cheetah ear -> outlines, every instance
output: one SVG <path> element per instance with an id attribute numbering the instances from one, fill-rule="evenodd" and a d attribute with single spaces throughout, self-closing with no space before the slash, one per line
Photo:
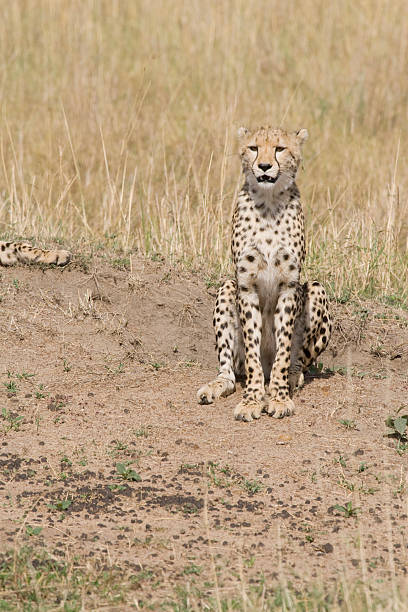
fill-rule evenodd
<path id="1" fill-rule="evenodd" d="M 239 127 L 237 131 L 237 135 L 239 139 L 242 139 L 249 134 L 249 130 L 245 127 Z"/>
<path id="2" fill-rule="evenodd" d="M 308 130 L 304 128 L 302 128 L 296 132 L 296 135 L 301 145 L 303 145 L 308 139 L 309 133 L 308 135 Z"/>

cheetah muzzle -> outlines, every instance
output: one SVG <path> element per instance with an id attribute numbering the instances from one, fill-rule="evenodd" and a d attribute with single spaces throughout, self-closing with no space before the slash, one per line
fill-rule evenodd
<path id="1" fill-rule="evenodd" d="M 233 279 L 226 280 L 218 291 L 213 319 L 220 372 L 215 379 L 199 389 L 197 397 L 200 404 L 209 404 L 234 392 L 237 376 L 245 375 L 245 387 L 243 397 L 234 410 L 235 419 L 247 421 L 260 418 L 263 412 L 279 419 L 294 413 L 295 405 L 292 396 L 303 383 L 303 374 L 327 346 L 331 333 L 331 322 L 325 289 L 317 281 L 300 284 L 301 270 L 305 257 L 304 219 L 300 196 L 295 180 L 301 157 L 302 147 L 308 136 L 306 129 L 295 132 L 263 127 L 254 131 L 240 128 L 240 152 L 245 181 L 237 199 L 233 215 L 231 248 L 235 274 Z"/>

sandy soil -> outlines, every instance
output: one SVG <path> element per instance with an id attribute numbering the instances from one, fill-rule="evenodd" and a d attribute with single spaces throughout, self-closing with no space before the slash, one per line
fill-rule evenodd
<path id="1" fill-rule="evenodd" d="M 324 371 L 308 376 L 305 386 L 296 396 L 297 414 L 281 421 L 265 416 L 251 424 L 233 421 L 232 412 L 243 390 L 213 406 L 197 406 L 196 389 L 217 373 L 211 321 L 215 289 L 204 279 L 157 262 L 133 258 L 130 272 L 101 257 L 84 267 L 74 263 L 64 269 L 1 268 L 0 353 L 0 539 L 10 550 L 33 540 L 56 555 L 75 555 L 122 567 L 124 572 L 142 572 L 137 597 L 163 601 L 177 585 L 198 584 L 209 592 L 231 593 L 262 579 L 271 587 L 278 579 L 297 588 L 341 579 L 377 583 L 405 575 L 408 566 L 407 499 L 408 452 L 396 452 L 396 441 L 384 437 L 386 417 L 408 403 L 408 318 L 406 312 L 373 302 L 333 305 L 336 332 L 323 358 Z M 41 535 L 27 535 L 27 527 L 42 527 Z M 336 507 L 352 503 L 350 515 Z"/>

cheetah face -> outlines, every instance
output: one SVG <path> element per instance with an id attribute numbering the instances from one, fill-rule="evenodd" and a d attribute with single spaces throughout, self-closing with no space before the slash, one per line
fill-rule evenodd
<path id="1" fill-rule="evenodd" d="M 266 127 L 251 132 L 245 128 L 240 128 L 238 135 L 241 141 L 241 156 L 244 173 L 249 184 L 259 186 L 265 190 L 275 189 L 279 185 L 279 190 L 286 189 L 294 182 L 301 159 L 301 148 L 308 136 L 307 130 L 303 129 L 296 132 L 286 132 L 285 130 Z"/>

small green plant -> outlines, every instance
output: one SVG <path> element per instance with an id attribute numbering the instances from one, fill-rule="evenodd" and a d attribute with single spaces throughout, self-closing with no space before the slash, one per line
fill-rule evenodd
<path id="1" fill-rule="evenodd" d="M 48 508 L 52 510 L 56 510 L 63 511 L 67 510 L 71 505 L 73 500 L 69 499 L 65 499 L 63 500 L 58 500 L 53 503 L 47 505 Z"/>
<path id="2" fill-rule="evenodd" d="M 242 484 L 244 488 L 247 492 L 251 494 L 255 494 L 262 490 L 263 486 L 261 482 L 257 480 L 252 480 L 244 479 Z"/>
<path id="3" fill-rule="evenodd" d="M 202 569 L 200 566 L 196 565 L 193 563 L 191 563 L 191 564 L 185 567 L 183 571 L 183 574 L 186 575 L 190 575 L 195 574 L 193 575 L 198 575 L 201 573 Z"/>
<path id="4" fill-rule="evenodd" d="M 121 361 L 116 368 L 112 368 L 108 366 L 105 366 L 105 369 L 106 367 L 108 373 L 112 375 L 116 375 L 124 373 L 125 370 L 124 365 Z"/>
<path id="5" fill-rule="evenodd" d="M 112 260 L 112 266 L 117 269 L 122 270 L 129 270 L 130 266 L 130 259 L 127 257 L 124 257 L 120 258 L 116 258 Z"/>
<path id="6" fill-rule="evenodd" d="M 350 481 L 343 477 L 341 477 L 338 482 L 339 485 L 345 488 L 350 491 L 354 491 L 355 487 L 354 483 Z"/>
<path id="7" fill-rule="evenodd" d="M 253 555 L 247 559 L 246 558 L 243 562 L 246 567 L 251 568 L 254 566 L 255 562 L 255 556 Z"/>
<path id="8" fill-rule="evenodd" d="M 112 484 L 107 487 L 113 492 L 118 492 L 124 490 L 125 487 L 123 485 L 119 484 Z"/>
<path id="9" fill-rule="evenodd" d="M 138 429 L 133 431 L 133 433 L 135 436 L 136 437 L 146 437 L 146 439 L 151 432 L 152 427 L 149 425 L 146 426 L 143 426 Z"/>
<path id="10" fill-rule="evenodd" d="M 342 425 L 347 429 L 353 430 L 351 429 L 357 429 L 357 425 L 355 421 L 353 420 L 344 419 L 340 419 L 339 422 Z"/>
<path id="11" fill-rule="evenodd" d="M 340 456 L 334 459 L 334 463 L 338 463 L 344 468 L 345 468 L 347 464 L 346 465 L 346 460 L 344 456 L 340 455 L 338 455 Z"/>
<path id="12" fill-rule="evenodd" d="M 6 388 L 8 392 L 15 395 L 17 393 L 18 389 L 17 385 L 15 381 L 9 381 L 3 383 Z"/>
<path id="13" fill-rule="evenodd" d="M 350 501 L 344 505 L 335 504 L 334 509 L 344 514 L 344 516 L 348 518 L 356 516 L 359 510 L 359 508 L 353 508 L 352 502 Z"/>
<path id="14" fill-rule="evenodd" d="M 18 279 L 13 279 L 12 282 L 13 287 L 18 291 L 20 287 L 20 285 Z"/>
<path id="15" fill-rule="evenodd" d="M 368 467 L 366 462 L 361 462 L 358 468 L 358 472 L 361 473 L 367 470 L 368 468 Z"/>
<path id="16" fill-rule="evenodd" d="M 165 364 L 160 362 L 151 362 L 150 364 L 153 369 L 157 371 L 165 366 Z"/>
<path id="17" fill-rule="evenodd" d="M 114 450 L 117 451 L 122 451 L 127 450 L 128 446 L 124 443 L 119 440 L 116 440 L 114 444 Z"/>
<path id="18" fill-rule="evenodd" d="M 23 417 L 11 412 L 4 407 L 3 406 L 1 413 L 2 418 L 6 421 L 5 433 L 12 430 L 17 432 L 22 424 L 25 417 Z"/>
<path id="19" fill-rule="evenodd" d="M 46 397 L 46 394 L 43 392 L 44 386 L 43 384 L 39 384 L 39 388 L 38 389 L 35 393 L 36 400 L 37 399 L 42 399 Z"/>
<path id="20" fill-rule="evenodd" d="M 72 368 L 72 367 L 64 358 L 63 363 L 63 371 L 65 372 L 69 372 Z"/>
<path id="21" fill-rule="evenodd" d="M 137 482 L 141 481 L 141 476 L 136 471 L 131 468 L 126 464 L 122 463 L 117 463 L 116 466 L 116 471 L 119 477 L 125 480 L 132 481 L 137 481 Z"/>
<path id="22" fill-rule="evenodd" d="M 29 536 L 38 535 L 41 533 L 42 529 L 42 527 L 33 527 L 29 525 L 26 525 L 26 534 Z"/>
<path id="23" fill-rule="evenodd" d="M 16 373 L 16 375 L 15 375 L 18 380 L 27 380 L 35 376 L 35 374 L 29 374 L 24 371 L 20 374 Z"/>
<path id="24" fill-rule="evenodd" d="M 390 431 L 386 432 L 386 437 L 392 437 L 396 439 L 400 442 L 404 443 L 408 442 L 408 433 L 407 429 L 408 421 L 408 414 L 400 415 L 399 413 L 407 407 L 401 406 L 397 412 L 397 416 L 388 416 L 385 422 L 386 426 L 390 428 Z"/>

